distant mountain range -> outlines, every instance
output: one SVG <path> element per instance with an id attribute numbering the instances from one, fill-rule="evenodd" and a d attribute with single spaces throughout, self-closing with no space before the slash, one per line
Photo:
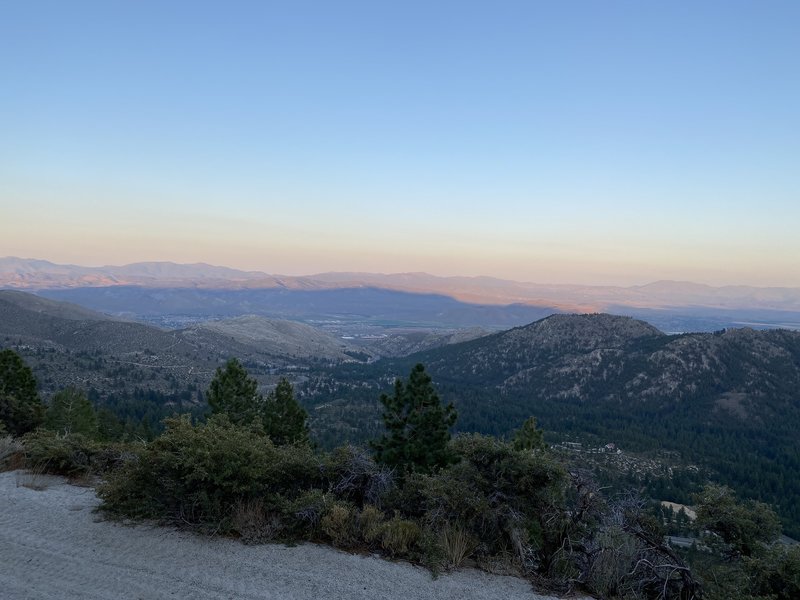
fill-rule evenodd
<path id="1" fill-rule="evenodd" d="M 303 277 L 283 276 L 201 264 L 179 264 L 164 262 L 137 263 L 124 266 L 85 267 L 9 257 L 0 259 L 0 288 L 34 291 L 43 296 L 70 301 L 107 313 L 168 325 L 168 317 L 215 318 L 256 314 L 269 317 L 310 321 L 341 318 L 351 324 L 355 322 L 377 325 L 447 328 L 483 327 L 497 330 L 523 324 L 557 312 L 609 312 L 642 318 L 666 331 L 708 331 L 735 326 L 800 328 L 800 288 L 717 287 L 685 282 L 665 281 L 630 287 L 535 284 L 484 277 L 440 277 L 422 273 L 387 274 L 357 273 L 326 273 Z"/>

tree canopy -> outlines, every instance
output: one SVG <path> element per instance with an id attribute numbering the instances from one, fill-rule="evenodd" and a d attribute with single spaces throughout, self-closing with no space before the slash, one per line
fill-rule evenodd
<path id="1" fill-rule="evenodd" d="M 516 431 L 512 441 L 512 446 L 517 450 L 545 450 L 548 444 L 545 443 L 542 430 L 537 428 L 537 422 L 535 417 L 531 416 L 523 423 L 520 429 Z"/>
<path id="2" fill-rule="evenodd" d="M 248 375 L 247 371 L 236 358 L 231 358 L 224 368 L 218 368 L 208 390 L 208 402 L 214 414 L 225 413 L 234 425 L 244 425 L 252 423 L 257 417 L 261 417 L 263 405 L 263 399 L 257 390 L 258 384 L 256 380 Z"/>
<path id="3" fill-rule="evenodd" d="M 9 349 L 0 351 L 0 421 L 8 432 L 14 435 L 21 435 L 33 429 L 42 423 L 44 415 L 44 407 L 38 395 L 36 381 L 30 368 L 17 353 Z"/>
<path id="4" fill-rule="evenodd" d="M 697 496 L 697 525 L 713 533 L 721 543 L 721 551 L 731 558 L 742 556 L 752 556 L 777 539 L 781 531 L 780 521 L 769 505 L 755 501 L 739 502 L 730 488 L 723 486 L 707 484 Z"/>
<path id="5" fill-rule="evenodd" d="M 396 380 L 394 394 L 390 396 L 384 394 L 379 398 L 384 407 L 383 417 L 386 434 L 371 443 L 377 462 L 404 472 L 430 472 L 454 462 L 454 456 L 448 446 L 450 431 L 458 416 L 453 405 L 443 406 L 430 377 L 421 363 L 412 368 L 408 381 Z"/>
<path id="6" fill-rule="evenodd" d="M 45 419 L 45 427 L 62 435 L 79 434 L 92 438 L 98 436 L 98 420 L 94 408 L 84 392 L 74 388 L 67 388 L 54 395 L 47 409 Z"/>
<path id="7" fill-rule="evenodd" d="M 273 442 L 278 445 L 309 441 L 308 415 L 305 409 L 301 407 L 294 397 L 293 387 L 287 379 L 282 377 L 274 391 L 269 393 L 262 407 L 262 421 L 265 431 Z"/>
<path id="8" fill-rule="evenodd" d="M 257 390 L 258 384 L 256 380 L 248 375 L 246 370 L 237 359 L 231 358 L 224 368 L 218 368 L 208 392 L 208 401 L 214 414 L 226 414 L 233 425 L 249 425 L 257 423 L 276 445 L 309 442 L 308 414 L 295 399 L 292 384 L 286 379 L 282 377 L 276 388 L 264 398 Z"/>
<path id="9" fill-rule="evenodd" d="M 705 586 L 704 597 L 710 600 L 793 600 L 800 597 L 800 547 L 776 543 L 781 531 L 779 518 L 767 504 L 754 501 L 738 501 L 732 489 L 708 483 L 695 497 L 697 513 L 696 529 L 703 534 L 703 542 L 711 551 L 697 560 L 693 566 Z"/>

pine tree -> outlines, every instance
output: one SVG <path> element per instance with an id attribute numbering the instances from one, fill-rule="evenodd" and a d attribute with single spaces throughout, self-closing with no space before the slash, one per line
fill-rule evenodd
<path id="1" fill-rule="evenodd" d="M 263 411 L 262 420 L 265 431 L 273 442 L 278 445 L 294 443 L 305 443 L 309 441 L 308 415 L 304 408 L 300 406 L 294 397 L 293 388 L 290 382 L 283 377 L 279 382 L 275 390 L 269 393 L 263 405 Z"/>
<path id="2" fill-rule="evenodd" d="M 410 472 L 421 472 L 428 473 L 454 462 L 455 458 L 449 448 L 450 429 L 456 421 L 457 413 L 452 404 L 443 407 L 431 379 L 421 364 L 417 364 L 412 370 L 407 382 L 397 379 L 393 396 L 383 394 L 380 399 L 384 407 L 383 416 L 386 434 L 371 443 L 379 463 L 398 469 L 401 473 Z"/>
<path id="3" fill-rule="evenodd" d="M 94 438 L 98 436 L 98 425 L 97 416 L 93 407 L 84 392 L 73 388 L 67 388 L 54 395 L 47 409 L 45 419 L 45 427 L 64 435 L 79 434 Z"/>
<path id="4" fill-rule="evenodd" d="M 697 518 L 696 525 L 700 531 L 708 530 L 715 535 L 705 540 L 710 544 L 720 546 L 716 549 L 730 559 L 753 555 L 762 551 L 767 545 L 775 542 L 781 532 L 780 520 L 769 505 L 755 501 L 739 502 L 731 488 L 708 483 L 695 497 Z"/>
<path id="5" fill-rule="evenodd" d="M 208 402 L 213 414 L 223 413 L 227 415 L 232 423 L 239 425 L 246 425 L 252 423 L 256 418 L 261 416 L 263 398 L 257 391 L 258 384 L 256 380 L 250 377 L 245 369 L 237 359 L 231 358 L 224 368 L 218 368 L 208 390 Z"/>
<path id="6" fill-rule="evenodd" d="M 537 426 L 536 418 L 532 416 L 525 421 L 520 429 L 516 431 L 511 445 L 517 450 L 546 450 L 548 445 L 544 442 L 543 433 Z"/>
<path id="7" fill-rule="evenodd" d="M 36 381 L 31 370 L 19 355 L 10 349 L 0 351 L 0 423 L 4 424 L 6 430 L 13 435 L 21 435 L 35 428 L 42 423 L 44 415 L 44 407 L 38 395 Z"/>

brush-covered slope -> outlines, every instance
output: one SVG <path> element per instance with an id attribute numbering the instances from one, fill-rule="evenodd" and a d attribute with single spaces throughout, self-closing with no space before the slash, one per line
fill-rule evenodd
<path id="1" fill-rule="evenodd" d="M 107 321 L 116 319 L 105 314 L 91 310 L 75 304 L 57 301 L 14 290 L 0 290 L 0 320 L 10 323 L 16 319 L 16 324 L 20 329 L 30 327 L 31 323 L 24 320 L 22 316 L 33 317 L 39 316 L 48 317 L 56 317 L 69 320 L 88 321 Z M 20 311 L 26 311 L 26 316 Z"/>
<path id="2" fill-rule="evenodd" d="M 248 315 L 231 319 L 204 322 L 185 331 L 184 335 L 189 336 L 195 333 L 208 339 L 218 335 L 221 339 L 228 338 L 238 343 L 256 348 L 268 349 L 276 355 L 320 361 L 348 361 L 357 356 L 368 357 L 362 350 L 350 345 L 326 332 L 308 325 L 294 321 L 270 319 L 253 315 Z"/>

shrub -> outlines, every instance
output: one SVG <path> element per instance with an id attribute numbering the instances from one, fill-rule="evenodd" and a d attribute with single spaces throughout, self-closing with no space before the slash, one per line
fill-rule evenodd
<path id="1" fill-rule="evenodd" d="M 234 506 L 232 518 L 232 529 L 239 534 L 242 541 L 247 544 L 255 544 L 264 543 L 276 539 L 281 533 L 283 529 L 283 524 L 280 514 L 269 510 L 262 498 L 255 498 L 246 500 L 239 500 Z"/>
<path id="2" fill-rule="evenodd" d="M 779 518 L 768 505 L 755 501 L 739 502 L 730 488 L 708 484 L 695 497 L 697 505 L 697 527 L 710 531 L 715 535 L 706 540 L 730 558 L 758 555 L 765 546 L 778 538 L 781 530 Z"/>
<path id="3" fill-rule="evenodd" d="M 380 507 L 384 497 L 394 487 L 394 479 L 392 471 L 377 464 L 364 448 L 348 445 L 336 449 L 324 458 L 322 465 L 323 472 L 328 480 L 328 489 L 339 498 L 353 502 L 358 506 L 369 504 Z"/>
<path id="4" fill-rule="evenodd" d="M 23 447 L 20 441 L 9 435 L 0 436 L 0 472 L 7 470 L 12 470 L 18 466 L 22 466 L 20 458 L 22 455 Z"/>
<path id="5" fill-rule="evenodd" d="M 356 542 L 358 535 L 358 524 L 356 518 L 357 512 L 353 506 L 342 502 L 336 501 L 329 507 L 327 513 L 321 518 L 320 525 L 322 530 L 334 546 L 345 548 L 350 547 Z"/>
<path id="6" fill-rule="evenodd" d="M 98 444 L 79 434 L 65 435 L 61 436 L 54 432 L 40 429 L 25 435 L 22 441 L 24 448 L 26 467 L 35 468 L 44 472 L 68 476 L 77 476 L 86 475 L 91 472 L 93 458 L 99 453 L 101 448 Z"/>
<path id="7" fill-rule="evenodd" d="M 414 474 L 408 476 L 402 489 L 392 496 L 390 505 L 408 516 L 421 520 L 427 528 L 440 532 L 455 528 L 472 540 L 476 540 L 474 549 L 481 557 L 504 552 L 510 547 L 514 548 L 524 567 L 532 568 L 533 543 L 535 538 L 530 532 L 539 532 L 544 526 L 542 519 L 549 504 L 563 502 L 564 469 L 545 452 L 516 451 L 508 444 L 491 437 L 476 435 L 460 435 L 451 442 L 453 452 L 461 458 L 459 462 L 432 475 Z"/>
<path id="8" fill-rule="evenodd" d="M 597 539 L 598 546 L 592 557 L 585 581 L 588 588 L 604 597 L 615 596 L 625 597 L 637 591 L 634 586 L 637 582 L 635 578 L 637 567 L 636 561 L 639 551 L 636 539 L 618 527 L 612 527 L 600 534 Z"/>
<path id="9" fill-rule="evenodd" d="M 324 483 L 320 458 L 316 456 L 308 445 L 301 444 L 276 446 L 270 442 L 263 461 L 254 468 L 254 476 L 259 478 L 259 486 L 264 485 L 268 494 L 279 494 L 285 497 L 293 497 L 308 490 L 323 487 Z M 255 439 L 260 439 L 262 444 L 269 439 L 257 432 Z"/>
<path id="10" fill-rule="evenodd" d="M 330 503 L 329 498 L 319 489 L 313 489 L 302 493 L 293 499 L 286 502 L 282 512 L 285 517 L 289 533 L 294 536 L 306 539 L 314 538 L 318 530 L 320 522 L 327 510 Z"/>
<path id="11" fill-rule="evenodd" d="M 686 564 L 664 541 L 663 536 L 642 511 L 645 502 L 630 494 L 617 497 L 604 506 L 593 526 L 584 531 L 576 530 L 570 533 L 550 564 L 550 576 L 561 578 L 561 582 L 570 587 L 580 581 L 588 590 L 604 598 L 699 598 L 699 588 Z M 570 518 L 581 514 L 579 509 L 571 511 Z"/>
<path id="12" fill-rule="evenodd" d="M 416 522 L 395 516 L 384 524 L 382 528 L 381 539 L 381 546 L 385 550 L 392 556 L 402 556 L 407 555 L 412 547 L 420 538 L 421 534 L 421 530 L 419 526 Z"/>
<path id="13" fill-rule="evenodd" d="M 277 449 L 257 427 L 235 427 L 225 415 L 214 415 L 207 423 L 193 426 L 188 416 L 166 420 L 167 428 L 163 435 L 142 449 L 137 460 L 129 461 L 118 470 L 111 473 L 107 482 L 98 489 L 105 510 L 136 517 L 164 517 L 172 522 L 193 524 L 212 523 L 224 530 L 229 529 L 232 508 L 238 501 L 251 499 L 302 486 L 310 473 L 317 473 L 308 452 L 292 447 Z"/>
<path id="14" fill-rule="evenodd" d="M 474 551 L 478 544 L 478 541 L 459 525 L 454 525 L 448 524 L 440 531 L 441 546 L 444 552 L 445 562 L 445 567 L 450 569 L 460 567 L 463 563 Z"/>
<path id="15" fill-rule="evenodd" d="M 777 544 L 772 547 L 759 558 L 745 561 L 745 569 L 753 583 L 753 587 L 760 595 L 773 597 L 779 600 L 787 600 L 800 598 L 800 546 L 794 546 L 788 547 L 781 544 Z"/>
<path id="16" fill-rule="evenodd" d="M 382 511 L 372 505 L 366 505 L 360 514 L 358 520 L 362 538 L 367 544 L 372 545 L 380 541 L 384 525 L 385 517 Z"/>
<path id="17" fill-rule="evenodd" d="M 93 472 L 102 476 L 116 469 L 120 468 L 128 462 L 138 460 L 140 454 L 146 445 L 143 441 L 128 443 L 107 443 L 96 445 L 96 450 L 91 458 L 91 467 Z"/>

